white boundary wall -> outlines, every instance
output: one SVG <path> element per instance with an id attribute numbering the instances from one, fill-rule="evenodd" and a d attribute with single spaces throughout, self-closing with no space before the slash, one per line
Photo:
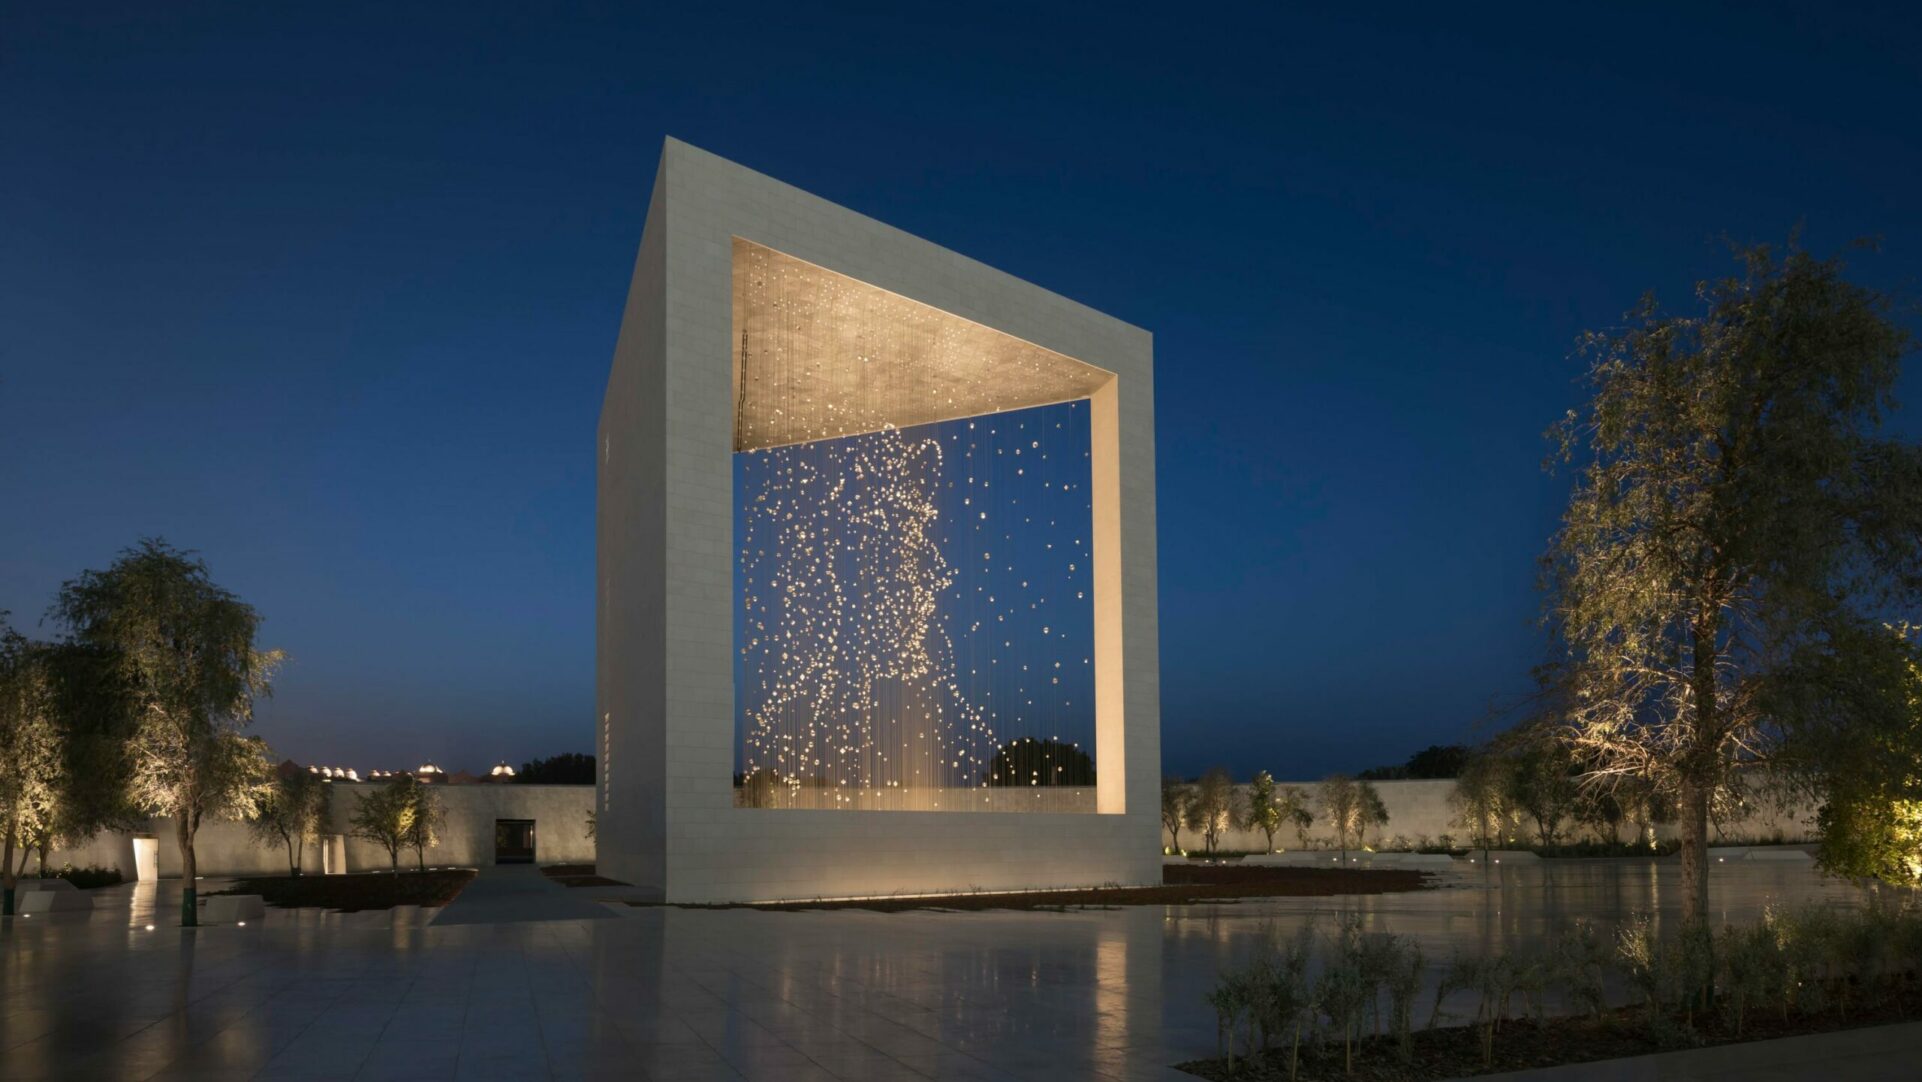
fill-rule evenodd
<path id="1" fill-rule="evenodd" d="M 1385 829 L 1368 831 L 1368 845 L 1378 848 L 1398 840 L 1405 844 L 1437 843 L 1442 834 L 1450 835 L 1457 846 L 1465 845 L 1468 831 L 1455 822 L 1447 801 L 1456 784 L 1452 779 L 1383 781 L 1372 782 L 1390 815 Z M 1769 838 L 1779 833 L 1785 842 L 1814 841 L 1811 808 L 1794 808 L 1784 812 L 1760 801 L 1747 819 L 1722 824 L 1719 837 L 1735 842 Z M 1322 818 L 1320 804 L 1315 796 L 1319 782 L 1277 782 L 1277 787 L 1292 785 L 1308 791 L 1317 820 L 1307 833 L 1309 848 L 1334 848 L 1336 839 Z M 1266 836 L 1260 832 L 1235 830 L 1224 834 L 1219 847 L 1231 850 L 1258 850 L 1267 848 Z M 1277 849 L 1301 848 L 1293 827 L 1285 825 L 1274 837 Z M 1572 821 L 1563 823 L 1560 837 L 1565 841 L 1589 839 L 1593 836 Z M 1183 849 L 1193 851 L 1203 846 L 1198 832 L 1183 829 L 1181 836 Z M 1657 837 L 1665 839 L 1677 836 L 1673 825 L 1656 826 Z M 1523 840 L 1533 838 L 1532 822 L 1524 822 L 1516 830 Z M 1624 841 L 1631 840 L 1636 827 L 1626 822 L 1620 834 Z M 1719 834 L 1711 823 L 1711 844 L 1715 844 Z M 1161 830 L 1161 844 L 1168 845 L 1168 831 Z M 1244 800 L 1249 787 L 1240 785 Z"/>
<path id="2" fill-rule="evenodd" d="M 585 836 L 585 821 L 595 802 L 593 786 L 507 784 L 435 785 L 447 814 L 440 845 L 426 851 L 427 864 L 478 867 L 494 864 L 495 819 L 530 819 L 536 822 L 536 861 L 540 863 L 592 863 L 596 845 Z M 259 845 L 242 822 L 206 821 L 196 835 L 196 854 L 201 875 L 284 874 L 288 866 L 284 847 Z M 73 850 L 54 849 L 48 860 L 50 870 L 63 864 L 117 866 L 129 880 L 136 876 L 131 833 L 109 833 Z M 377 788 L 377 783 L 329 782 L 328 832 L 349 835 L 352 810 L 360 796 Z M 178 877 L 181 865 L 172 819 L 156 818 L 140 832 L 157 836 L 159 876 Z M 390 867 L 388 853 L 377 844 L 348 836 L 346 845 L 348 871 L 378 870 Z M 320 846 L 310 841 L 305 848 L 303 869 L 318 874 L 321 870 Z M 414 854 L 403 854 L 402 867 L 413 867 Z"/>

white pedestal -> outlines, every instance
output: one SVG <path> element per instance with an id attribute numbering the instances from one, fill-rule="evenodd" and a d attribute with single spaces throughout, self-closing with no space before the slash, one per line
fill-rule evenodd
<path id="1" fill-rule="evenodd" d="M 345 842 L 345 836 L 340 834 L 328 834 L 321 837 L 320 842 L 322 853 L 322 875 L 338 875 L 347 873 Z"/>

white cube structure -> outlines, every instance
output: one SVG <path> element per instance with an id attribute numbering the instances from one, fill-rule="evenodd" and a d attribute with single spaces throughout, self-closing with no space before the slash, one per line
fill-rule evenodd
<path id="1" fill-rule="evenodd" d="M 1151 335 L 1143 330 L 672 139 L 663 150 L 606 392 L 597 443 L 599 481 L 597 534 L 598 860 L 602 874 L 636 884 L 668 902 L 748 901 L 1150 883 L 1160 881 L 1158 661 Z M 798 401 L 812 404 L 810 440 L 1082 399 L 1088 401 L 1096 787 L 1092 813 L 821 810 L 737 807 L 733 783 L 736 721 L 733 454 L 781 440 L 768 421 Z M 788 332 L 787 349 L 815 351 L 823 363 L 792 366 L 777 388 L 741 369 L 756 347 L 749 264 L 789 267 L 799 288 L 866 290 L 937 328 L 922 346 L 913 334 L 855 366 L 844 355 L 861 334 L 833 324 L 832 305 L 812 304 L 818 323 Z M 907 385 L 916 392 L 891 399 L 873 388 Z"/>

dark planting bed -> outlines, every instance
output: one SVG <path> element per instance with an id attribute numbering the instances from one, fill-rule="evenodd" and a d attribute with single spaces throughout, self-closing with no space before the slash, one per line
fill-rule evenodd
<path id="1" fill-rule="evenodd" d="M 256 894 L 262 896 L 267 905 L 282 908 L 324 908 L 348 912 L 385 909 L 400 905 L 445 906 L 475 877 L 473 869 L 440 869 L 436 870 L 322 875 L 257 877 L 234 880 L 232 886 L 214 894 Z"/>

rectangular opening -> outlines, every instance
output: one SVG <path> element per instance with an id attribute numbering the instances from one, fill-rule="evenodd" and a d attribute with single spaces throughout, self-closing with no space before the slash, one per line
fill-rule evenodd
<path id="1" fill-rule="evenodd" d="M 1092 461 L 1100 447 L 1111 448 L 1113 374 L 936 309 L 737 238 L 734 251 L 735 389 L 734 493 L 735 803 L 738 807 L 870 811 L 1120 812 L 1120 681 L 1100 676 L 1107 658 L 1119 672 L 1119 571 L 1096 574 L 1097 551 L 1115 559 L 1114 530 L 1096 529 L 1115 510 L 1115 474 Z"/>
<path id="2" fill-rule="evenodd" d="M 536 856 L 535 821 L 522 819 L 497 819 L 495 823 L 495 864 L 533 863 Z"/>

